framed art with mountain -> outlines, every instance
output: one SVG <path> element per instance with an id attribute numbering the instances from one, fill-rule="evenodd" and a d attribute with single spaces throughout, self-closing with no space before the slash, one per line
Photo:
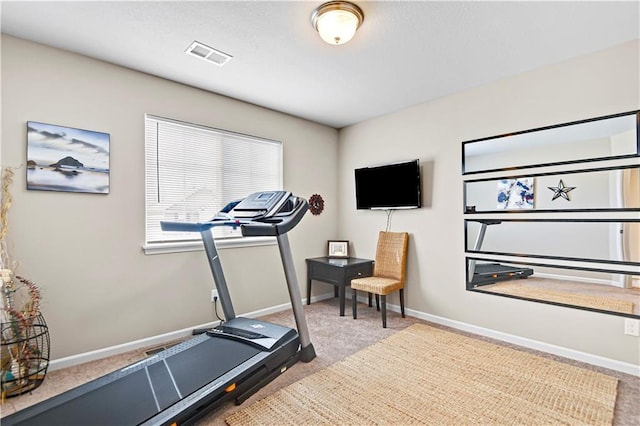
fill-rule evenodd
<path id="1" fill-rule="evenodd" d="M 110 135 L 106 133 L 37 122 L 27 121 L 27 190 L 58 191 L 105 194 L 109 194 L 110 170 L 109 161 Z"/>

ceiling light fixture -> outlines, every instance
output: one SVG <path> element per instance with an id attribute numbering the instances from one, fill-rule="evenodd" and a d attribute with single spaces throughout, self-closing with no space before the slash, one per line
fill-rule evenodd
<path id="1" fill-rule="evenodd" d="M 312 23 L 322 39 L 326 42 L 333 45 L 338 45 L 346 43 L 354 36 L 356 31 L 362 23 L 364 19 L 364 15 L 361 9 L 356 5 L 346 1 L 331 1 L 321 5 L 314 10 L 311 17 Z"/>

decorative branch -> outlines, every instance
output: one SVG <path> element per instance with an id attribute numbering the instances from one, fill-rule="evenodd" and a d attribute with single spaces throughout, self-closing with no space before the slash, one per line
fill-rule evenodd
<path id="1" fill-rule="evenodd" d="M 9 167 L 4 167 L 2 173 L 1 195 L 0 212 L 0 268 L 4 269 L 13 267 L 10 261 L 6 245 L 6 238 L 8 230 L 8 212 L 12 203 L 12 195 L 9 188 L 13 181 L 14 170 Z"/>

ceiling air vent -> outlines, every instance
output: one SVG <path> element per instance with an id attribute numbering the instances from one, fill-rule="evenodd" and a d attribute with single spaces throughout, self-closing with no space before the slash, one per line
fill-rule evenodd
<path id="1" fill-rule="evenodd" d="M 185 53 L 189 54 L 217 65 L 222 66 L 228 62 L 232 57 L 232 56 L 196 41 L 194 41 L 187 49 Z"/>

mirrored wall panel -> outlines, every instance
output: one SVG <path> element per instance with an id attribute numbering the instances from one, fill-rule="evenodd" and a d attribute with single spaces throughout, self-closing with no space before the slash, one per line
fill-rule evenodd
<path id="1" fill-rule="evenodd" d="M 562 211 L 640 211 L 640 166 L 628 166 L 615 169 L 608 169 L 516 176 L 494 179 L 487 179 L 464 182 L 465 212 L 470 213 L 497 212 L 539 212 Z"/>
<path id="2" fill-rule="evenodd" d="M 503 296 L 608 313 L 629 317 L 640 318 L 640 289 L 633 284 L 640 285 L 640 275 L 623 271 L 607 271 L 537 265 L 533 263 L 511 263 L 467 258 L 467 267 L 472 273 L 472 279 L 467 275 L 467 289 L 493 295 Z"/>
<path id="3" fill-rule="evenodd" d="M 528 167 L 543 165 L 559 164 L 600 159 L 620 158 L 637 156 L 640 149 L 638 126 L 638 111 L 581 121 L 486 138 L 463 142 L 463 174 Z"/>
<path id="4" fill-rule="evenodd" d="M 640 266 L 640 218 L 636 220 L 573 220 L 569 221 L 555 220 L 465 220 L 466 251 L 473 253 L 481 253 L 562 259 Z"/>
<path id="5" fill-rule="evenodd" d="M 467 290 L 594 310 L 616 315 L 637 316 L 640 294 L 640 110 L 627 112 L 462 142 L 463 198 Z M 615 308 L 615 299 L 625 299 L 624 308 Z"/>

